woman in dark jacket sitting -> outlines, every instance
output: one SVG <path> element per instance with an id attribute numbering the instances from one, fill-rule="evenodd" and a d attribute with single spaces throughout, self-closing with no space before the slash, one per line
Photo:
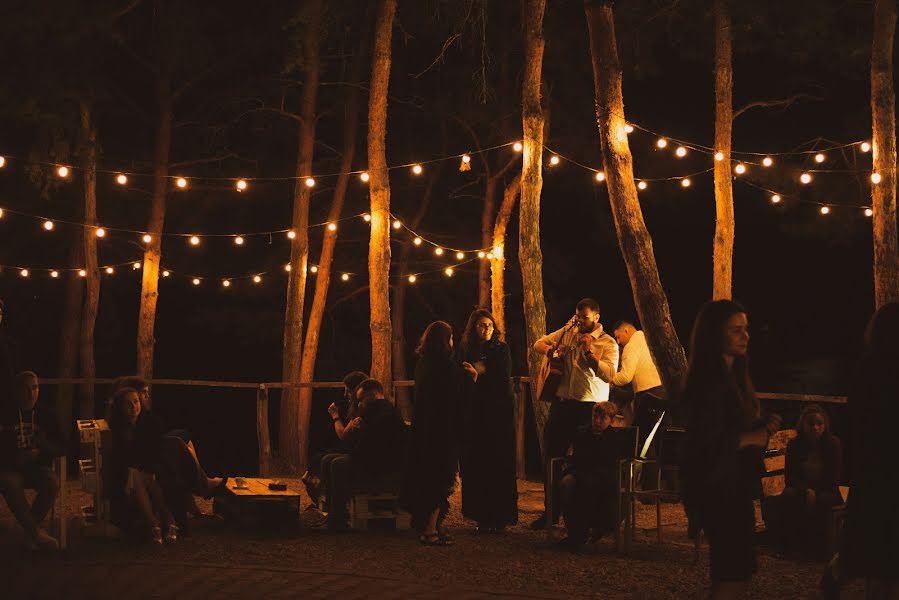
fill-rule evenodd
<path id="1" fill-rule="evenodd" d="M 467 362 L 460 367 L 452 358 L 453 339 L 451 325 L 442 321 L 436 321 L 427 327 L 421 338 L 417 351 L 420 357 L 415 372 L 414 412 L 410 444 L 400 497 L 400 505 L 412 514 L 414 527 L 421 531 L 420 542 L 425 545 L 450 545 L 451 539 L 439 530 L 448 509 L 448 499 L 454 488 L 458 467 L 460 438 L 459 423 L 465 380 L 477 380 L 477 371 Z"/>
<path id="2" fill-rule="evenodd" d="M 826 529 L 831 508 L 842 502 L 838 486 L 842 477 L 842 445 L 839 439 L 830 432 L 829 419 L 822 407 L 814 403 L 804 408 L 799 417 L 797 437 L 789 442 L 786 452 L 785 465 L 785 487 L 783 497 L 785 547 L 792 549 L 811 549 L 824 547 Z"/>

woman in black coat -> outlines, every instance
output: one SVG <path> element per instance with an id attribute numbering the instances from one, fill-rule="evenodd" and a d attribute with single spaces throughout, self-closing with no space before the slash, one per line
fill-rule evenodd
<path id="1" fill-rule="evenodd" d="M 461 366 L 454 361 L 452 354 L 453 339 L 450 325 L 442 321 L 436 321 L 427 327 L 416 350 L 420 357 L 415 373 L 414 411 L 410 444 L 400 497 L 400 505 L 412 514 L 414 527 L 421 531 L 420 542 L 425 545 L 449 545 L 452 541 L 440 531 L 440 525 L 448 510 L 448 499 L 454 489 L 459 460 L 461 405 L 466 380 L 477 378 L 477 372 L 466 362 Z"/>
<path id="2" fill-rule="evenodd" d="M 515 450 L 515 436 L 513 420 L 514 403 L 511 385 L 511 357 L 508 345 L 502 342 L 492 315 L 487 310 L 479 309 L 471 312 L 460 346 L 459 359 L 474 366 L 478 374 L 477 381 L 467 385 L 463 408 L 464 437 L 461 465 L 462 487 L 462 513 L 466 518 L 477 521 L 479 533 L 495 533 L 518 522 Z"/>

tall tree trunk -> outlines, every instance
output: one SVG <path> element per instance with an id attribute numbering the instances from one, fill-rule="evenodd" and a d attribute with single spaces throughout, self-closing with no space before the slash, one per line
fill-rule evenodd
<path id="1" fill-rule="evenodd" d="M 168 186 L 169 164 L 172 136 L 173 110 L 172 80 L 173 74 L 173 61 L 161 60 L 162 65 L 157 82 L 158 117 L 153 162 L 153 178 L 150 213 L 147 230 L 151 237 L 151 241 L 145 245 L 142 274 L 141 299 L 137 337 L 137 372 L 139 376 L 149 380 L 153 378 L 154 334 L 162 240 Z"/>
<path id="2" fill-rule="evenodd" d="M 80 377 L 86 380 L 81 386 L 79 397 L 81 418 L 93 418 L 95 411 L 95 387 L 93 381 L 95 374 L 94 336 L 100 293 L 100 275 L 98 262 L 96 229 L 97 221 L 97 196 L 96 192 L 97 172 L 97 132 L 92 120 L 93 102 L 83 98 L 80 102 L 80 113 L 84 199 L 84 263 L 86 287 L 82 309 L 80 340 Z"/>
<path id="3" fill-rule="evenodd" d="M 881 183 L 872 187 L 875 303 L 878 308 L 890 302 L 899 300 L 899 244 L 897 240 L 897 173 L 895 99 L 893 80 L 893 49 L 897 15 L 896 0 L 875 0 L 874 19 L 874 30 L 871 65 L 871 85 L 873 136 L 873 170 L 881 176 Z"/>
<path id="4" fill-rule="evenodd" d="M 497 215 L 492 237 L 493 257 L 490 262 L 491 274 L 491 311 L 498 329 L 504 337 L 506 332 L 505 309 L 505 288 L 504 281 L 506 233 L 509 221 L 521 188 L 521 176 L 516 176 L 505 188 L 502 202 Z"/>
<path id="5" fill-rule="evenodd" d="M 647 341 L 665 387 L 672 393 L 678 390 L 686 370 L 686 357 L 672 323 L 666 296 L 662 287 L 652 248 L 652 241 L 644 223 L 633 175 L 633 165 L 626 132 L 622 88 L 621 69 L 618 58 L 614 24 L 614 15 L 611 5 L 597 0 L 585 0 L 585 9 L 588 25 L 594 75 L 598 126 L 609 197 L 621 250 L 627 267 L 638 315 L 646 333 Z"/>
<path id="6" fill-rule="evenodd" d="M 65 273 L 66 285 L 62 328 L 61 332 L 58 376 L 65 379 L 77 377 L 78 368 L 78 352 L 83 292 L 83 283 L 76 270 Z M 56 414 L 60 430 L 68 437 L 73 425 L 74 384 L 60 384 L 57 389 Z M 72 242 L 72 256 L 70 267 L 76 269 L 82 268 L 84 247 L 82 239 L 84 232 L 83 228 L 74 228 L 74 236 Z"/>
<path id="7" fill-rule="evenodd" d="M 368 259 L 370 295 L 370 326 L 372 341 L 372 360 L 370 376 L 380 381 L 388 391 L 392 388 L 391 350 L 391 323 L 389 289 L 389 276 L 391 256 L 390 241 L 390 188 L 386 157 L 386 132 L 387 98 L 391 64 L 391 39 L 397 0 L 379 0 L 376 22 L 369 97 L 368 155 L 370 180 L 371 228 L 370 246 Z"/>
<path id="8" fill-rule="evenodd" d="M 292 225 L 295 236 L 291 243 L 290 271 L 288 275 L 288 283 L 282 357 L 282 381 L 290 383 L 299 383 L 301 379 L 301 356 L 303 348 L 303 320 L 309 246 L 308 241 L 308 226 L 311 189 L 306 183 L 306 179 L 311 177 L 315 136 L 317 90 L 319 86 L 319 56 L 322 0 L 312 0 L 307 4 L 308 16 L 304 41 L 304 78 L 298 144 Z M 301 438 L 303 423 L 307 421 L 311 404 L 300 407 L 300 394 L 298 388 L 285 388 L 282 393 L 279 450 L 283 465 L 291 471 L 302 472 L 305 466 L 303 458 L 305 451 Z"/>
<path id="9" fill-rule="evenodd" d="M 321 253 L 315 283 L 315 288 L 304 340 L 300 377 L 300 381 L 304 383 L 313 382 L 321 325 L 325 309 L 331 276 L 334 253 L 339 230 L 325 228 Z M 354 158 L 359 120 L 359 99 L 360 91 L 357 85 L 348 85 L 345 107 L 343 153 L 340 170 L 328 217 L 329 222 L 337 223 L 341 218 Z M 313 392 L 312 388 L 301 388 L 300 393 L 300 431 L 300 461 L 302 465 L 307 466 L 310 414 Z M 361 75 L 364 51 L 360 49 L 360 53 L 355 59 L 348 79 L 350 83 L 358 82 Z"/>
<path id="10" fill-rule="evenodd" d="M 713 299 L 730 299 L 732 294 L 732 263 L 735 228 L 731 166 L 732 125 L 733 120 L 732 91 L 733 87 L 732 40 L 729 0 L 714 0 L 715 35 L 715 89 L 716 105 L 715 138 L 714 150 L 723 154 L 723 160 L 714 160 L 714 183 L 716 214 L 716 226 L 713 250 Z"/>
<path id="11" fill-rule="evenodd" d="M 413 246 L 407 239 L 401 247 L 396 265 L 396 278 L 391 306 L 392 338 L 392 367 L 394 379 L 399 380 L 407 379 L 405 321 L 406 310 L 405 305 L 408 283 L 410 256 Z M 409 224 L 409 229 L 418 230 L 429 209 L 435 188 L 440 176 L 444 163 L 436 164 L 429 174 L 429 178 L 415 214 Z M 401 387 L 395 390 L 396 403 L 405 420 L 410 421 L 412 416 L 411 388 Z M 444 128 L 444 142 L 446 137 Z"/>
<path id="12" fill-rule="evenodd" d="M 481 234 L 481 248 L 489 248 L 492 242 L 494 225 L 494 215 L 496 211 L 496 195 L 500 180 L 499 176 L 493 175 L 488 177 L 486 184 L 482 213 Z M 491 277 L 490 266 L 486 260 L 479 261 L 478 277 L 478 306 L 485 309 L 491 306 Z"/>
<path id="13" fill-rule="evenodd" d="M 543 291 L 542 266 L 543 260 L 540 242 L 540 202 L 542 187 L 542 163 L 544 122 L 540 96 L 544 42 L 542 30 L 545 7 L 545 0 L 528 0 L 525 9 L 525 67 L 522 92 L 523 116 L 523 161 L 521 177 L 519 228 L 519 259 L 522 276 L 523 298 L 531 392 L 539 441 L 543 452 L 543 432 L 548 413 L 547 405 L 539 401 L 536 391 L 536 386 L 543 357 L 534 350 L 533 345 L 545 333 L 546 312 Z"/>

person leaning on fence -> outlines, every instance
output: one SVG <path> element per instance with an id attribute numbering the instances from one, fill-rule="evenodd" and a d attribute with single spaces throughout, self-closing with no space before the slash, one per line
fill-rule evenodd
<path id="1" fill-rule="evenodd" d="M 613 402 L 603 401 L 592 405 L 591 426 L 581 427 L 577 433 L 573 445 L 573 453 L 570 457 L 560 484 L 560 497 L 567 534 L 559 543 L 560 547 L 574 551 L 582 547 L 589 540 L 594 542 L 616 529 L 616 508 L 618 484 L 618 463 L 617 446 L 611 426 L 619 408 Z"/>
<path id="2" fill-rule="evenodd" d="M 13 387 L 15 402 L 6 402 L 0 405 L 0 481 L 0 493 L 4 496 L 11 511 L 25 532 L 26 545 L 29 549 L 46 548 L 56 549 L 59 545 L 57 540 L 39 526 L 51 509 L 59 487 L 58 478 L 51 468 L 53 458 L 64 455 L 64 444 L 59 432 L 55 414 L 38 403 L 39 387 L 38 377 L 35 373 L 27 371 L 16 375 Z M 37 495 L 30 507 L 24 493 L 27 487 L 35 488 Z"/>
<path id="3" fill-rule="evenodd" d="M 810 404 L 803 409 L 798 420 L 798 436 L 787 444 L 785 460 L 785 488 L 780 497 L 783 542 L 786 549 L 819 551 L 827 546 L 827 530 L 832 507 L 842 503 L 839 487 L 842 476 L 842 445 L 839 439 L 831 433 L 827 414 L 819 404 Z"/>
<path id="4" fill-rule="evenodd" d="M 118 390 L 113 397 L 109 413 L 109 425 L 112 436 L 112 445 L 110 458 L 106 464 L 104 488 L 108 491 L 111 507 L 111 516 L 113 523 L 130 534 L 148 538 L 156 544 L 178 541 L 179 528 L 175 523 L 164 496 L 156 475 L 159 468 L 159 448 L 150 440 L 139 435 L 137 427 L 142 408 L 138 390 L 126 387 Z"/>
<path id="5" fill-rule="evenodd" d="M 772 415 L 766 420 L 760 419 L 760 407 L 749 376 L 747 357 L 749 326 L 745 308 L 729 299 L 707 302 L 699 312 L 691 334 L 689 365 L 681 401 L 687 412 L 687 446 L 683 464 L 684 504 L 688 519 L 688 535 L 695 538 L 703 530 L 709 539 L 711 598 L 746 597 L 750 578 L 757 568 L 754 546 L 755 524 L 754 499 L 760 497 L 764 450 L 771 434 L 780 428 L 780 416 Z"/>

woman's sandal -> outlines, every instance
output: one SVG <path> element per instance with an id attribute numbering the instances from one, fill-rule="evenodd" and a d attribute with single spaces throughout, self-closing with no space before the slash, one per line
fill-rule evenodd
<path id="1" fill-rule="evenodd" d="M 419 541 L 421 545 L 428 546 L 448 546 L 453 545 L 453 540 L 443 537 L 439 534 L 435 533 L 436 534 L 423 534 L 419 536 Z"/>

